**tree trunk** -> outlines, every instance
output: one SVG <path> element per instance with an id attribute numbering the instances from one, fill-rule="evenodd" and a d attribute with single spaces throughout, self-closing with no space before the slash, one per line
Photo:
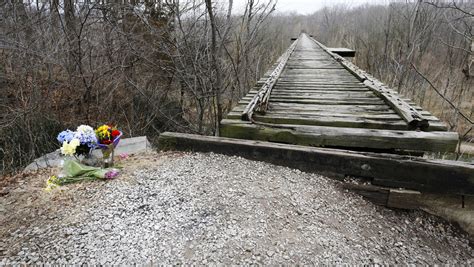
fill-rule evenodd
<path id="1" fill-rule="evenodd" d="M 222 115 L 221 90 L 221 73 L 217 59 L 217 28 L 215 18 L 213 12 L 212 4 L 211 0 L 206 0 L 206 6 L 211 24 L 211 46 L 212 66 L 215 72 L 216 77 L 214 86 L 213 87 L 214 95 L 216 99 L 217 111 L 215 124 L 216 126 L 215 135 L 219 137 L 219 132 L 220 122 L 222 119 Z"/>
<path id="2" fill-rule="evenodd" d="M 64 29 L 69 46 L 68 56 L 67 61 L 67 69 L 70 74 L 74 74 L 77 68 L 76 67 L 78 63 L 78 58 L 75 58 L 80 54 L 78 39 L 76 35 L 76 21 L 74 9 L 74 0 L 64 0 L 64 9 L 65 29 Z"/>
<path id="3" fill-rule="evenodd" d="M 53 37 L 53 42 L 56 42 L 58 37 L 59 22 L 60 18 L 59 11 L 59 0 L 51 0 L 50 2 L 51 26 L 51 30 Z"/>

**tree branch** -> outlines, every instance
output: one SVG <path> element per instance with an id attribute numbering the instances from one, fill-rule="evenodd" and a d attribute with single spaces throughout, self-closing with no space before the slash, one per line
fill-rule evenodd
<path id="1" fill-rule="evenodd" d="M 426 76 L 419 71 L 413 63 L 411 65 L 416 72 L 424 79 L 437 94 L 444 100 L 460 115 L 467 121 L 472 125 L 474 125 L 474 122 L 466 115 L 455 106 L 451 101 L 447 99 L 447 97 L 442 94 L 433 84 Z"/>

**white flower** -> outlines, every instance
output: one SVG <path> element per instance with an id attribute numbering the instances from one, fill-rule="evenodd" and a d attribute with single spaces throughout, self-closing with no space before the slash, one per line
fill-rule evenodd
<path id="1" fill-rule="evenodd" d="M 95 133 L 92 127 L 87 125 L 80 125 L 79 127 L 78 125 L 76 132 L 81 133 L 87 135 L 95 135 Z"/>
<path id="2" fill-rule="evenodd" d="M 80 143 L 84 145 L 86 145 L 90 148 L 92 148 L 96 146 L 97 140 L 96 134 L 93 128 L 87 125 L 80 125 L 77 129 L 75 133 L 74 138 L 75 138 L 79 139 Z"/>
<path id="3" fill-rule="evenodd" d="M 61 152 L 62 154 L 71 156 L 75 154 L 76 152 L 76 148 L 80 145 L 80 141 L 78 139 L 74 138 L 69 143 L 66 141 L 64 141 L 62 146 L 61 148 Z"/>

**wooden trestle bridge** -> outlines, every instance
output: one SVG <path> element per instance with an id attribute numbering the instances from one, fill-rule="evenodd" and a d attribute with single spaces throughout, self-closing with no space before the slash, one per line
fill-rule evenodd
<path id="1" fill-rule="evenodd" d="M 444 123 L 409 100 L 405 99 L 373 77 L 361 70 L 344 58 L 335 53 L 306 34 L 302 34 L 281 57 L 275 65 L 239 103 L 222 122 L 221 136 L 246 139 L 262 140 L 282 143 L 370 151 L 383 151 L 392 152 L 410 151 L 453 152 L 458 142 L 458 133 L 448 132 Z"/>
<path id="2" fill-rule="evenodd" d="M 320 173 L 339 178 L 348 176 L 368 178 L 373 185 L 391 188 L 404 188 L 427 192 L 474 196 L 474 164 L 424 158 L 420 156 L 428 152 L 444 153 L 455 151 L 459 140 L 458 133 L 447 131 L 447 127 L 439 119 L 388 87 L 341 56 L 351 52 L 346 50 L 328 48 L 306 34 L 301 34 L 258 83 L 221 122 L 220 137 L 215 137 L 178 133 L 162 133 L 158 141 L 162 150 L 188 150 L 236 155 Z M 391 190 L 366 188 L 361 190 L 382 203 L 387 203 Z"/>

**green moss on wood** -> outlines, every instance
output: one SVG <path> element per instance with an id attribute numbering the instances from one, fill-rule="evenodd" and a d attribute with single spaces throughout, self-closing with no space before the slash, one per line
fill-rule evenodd
<path id="1" fill-rule="evenodd" d="M 172 136 L 166 135 L 160 135 L 158 141 L 159 139 L 159 150 L 166 151 L 176 150 L 176 147 L 178 142 L 176 138 Z"/>
<path id="2" fill-rule="evenodd" d="M 454 151 L 458 141 L 453 137 L 441 136 L 433 135 L 435 136 L 418 137 L 404 136 L 406 132 L 402 131 L 384 132 L 369 129 L 365 134 L 352 134 L 348 128 L 324 128 L 324 130 L 314 131 L 296 126 L 293 130 L 290 125 L 286 125 L 286 128 L 276 128 L 247 123 L 240 123 L 236 122 L 226 122 L 221 125 L 221 136 L 241 139 L 258 140 L 290 144 L 313 146 L 320 146 L 356 148 L 393 149 L 412 151 L 430 151 L 447 152 Z"/>

